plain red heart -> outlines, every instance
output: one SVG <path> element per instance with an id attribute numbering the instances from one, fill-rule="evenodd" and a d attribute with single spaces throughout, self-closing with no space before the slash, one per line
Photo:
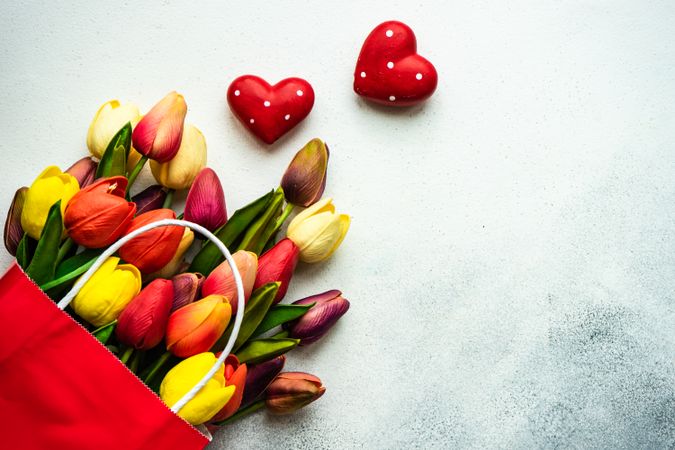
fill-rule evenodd
<path id="1" fill-rule="evenodd" d="M 230 84 L 227 95 L 229 105 L 236 117 L 255 135 L 267 144 L 271 144 L 303 120 L 311 111 L 314 101 L 314 91 L 308 82 L 299 78 L 287 78 L 272 86 L 261 78 L 253 75 L 245 75 L 237 78 Z"/>
<path id="2" fill-rule="evenodd" d="M 437 73 L 433 65 L 428 60 L 417 54 L 417 45 L 414 33 L 410 27 L 401 22 L 395 21 L 388 21 L 379 25 L 369 34 L 364 43 L 358 58 L 354 75 L 354 92 L 378 103 L 394 106 L 408 106 L 416 104 L 425 100 L 433 94 L 437 85 Z"/>

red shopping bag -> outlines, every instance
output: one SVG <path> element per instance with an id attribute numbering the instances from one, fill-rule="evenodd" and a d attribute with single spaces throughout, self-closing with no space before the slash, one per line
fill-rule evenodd
<path id="1" fill-rule="evenodd" d="M 213 240 L 233 269 L 240 303 L 231 336 L 219 360 L 197 385 L 170 409 L 142 382 L 89 332 L 61 309 L 14 263 L 0 280 L 0 448 L 15 450 L 47 449 L 54 450 L 94 449 L 98 450 L 171 449 L 191 450 L 204 448 L 210 439 L 173 412 L 178 410 L 203 387 L 220 365 L 233 346 L 243 317 L 243 286 L 229 251 L 215 236 L 201 226 L 185 221 L 165 219 L 142 227 L 126 236 L 109 248 L 89 270 L 66 297 L 73 295 L 106 258 L 133 237 L 158 226 L 175 225 L 188 226 Z M 62 308 L 69 303 L 64 297 Z"/>

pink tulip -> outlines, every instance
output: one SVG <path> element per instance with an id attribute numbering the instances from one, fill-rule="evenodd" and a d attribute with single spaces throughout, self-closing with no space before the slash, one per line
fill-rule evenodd
<path id="1" fill-rule="evenodd" d="M 232 271 L 227 261 L 224 261 L 211 272 L 204 282 L 201 288 L 203 297 L 213 294 L 222 295 L 230 300 L 229 302 L 232 307 L 232 315 L 236 314 L 238 303 L 238 299 L 237 290 Z M 255 282 L 258 265 L 258 259 L 256 253 L 240 250 L 233 254 L 233 258 L 243 282 L 245 298 L 245 302 L 249 299 Z"/>
<path id="2" fill-rule="evenodd" d="M 216 230 L 227 222 L 227 215 L 224 192 L 220 180 L 214 171 L 209 168 L 204 168 L 199 172 L 192 185 L 187 196 L 184 212 L 184 216 L 185 220 L 191 221 L 199 224 L 212 231 Z"/>
<path id="3" fill-rule="evenodd" d="M 187 112 L 187 106 L 182 95 L 175 92 L 171 92 L 152 108 L 141 120 L 133 130 L 132 139 L 134 148 L 140 153 L 150 159 L 160 162 L 166 162 L 171 160 L 179 150 L 182 138 L 185 117 Z"/>

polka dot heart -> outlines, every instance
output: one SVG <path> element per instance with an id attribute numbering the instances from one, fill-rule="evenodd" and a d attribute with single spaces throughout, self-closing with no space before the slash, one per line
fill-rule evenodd
<path id="1" fill-rule="evenodd" d="M 272 86 L 261 78 L 253 75 L 245 75 L 237 78 L 230 84 L 227 95 L 229 106 L 235 115 L 247 129 L 267 144 L 271 144 L 303 120 L 311 111 L 314 101 L 314 91 L 308 82 L 299 78 L 287 78 Z"/>
<path id="2" fill-rule="evenodd" d="M 437 73 L 433 65 L 428 60 L 417 54 L 417 47 L 416 38 L 411 28 L 399 21 L 389 21 L 381 24 L 374 29 L 365 40 L 357 61 L 354 77 L 354 91 L 358 94 L 375 102 L 392 106 L 409 106 L 422 102 L 431 96 L 437 87 Z"/>

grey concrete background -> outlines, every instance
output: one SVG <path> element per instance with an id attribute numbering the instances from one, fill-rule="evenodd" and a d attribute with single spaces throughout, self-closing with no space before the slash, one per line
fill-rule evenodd
<path id="1" fill-rule="evenodd" d="M 203 131 L 209 145 L 209 163 L 223 178 L 230 212 L 276 184 L 292 154 L 313 136 L 325 138 L 332 150 L 327 190 L 340 209 L 353 215 L 353 225 L 342 248 L 326 265 L 300 266 L 287 298 L 291 300 L 331 288 L 341 288 L 353 307 L 325 341 L 291 354 L 287 367 L 320 375 L 328 389 L 323 399 L 291 417 L 269 417 L 262 412 L 218 433 L 211 448 L 675 448 L 675 260 L 675 4 L 669 1 L 349 2 L 9 2 L 0 5 L 1 215 L 5 214 L 15 188 L 28 183 L 50 162 L 65 167 L 86 153 L 85 138 L 88 124 L 99 105 L 110 98 L 135 101 L 144 111 L 171 89 L 182 91 L 190 108 L 188 119 Z M 396 111 L 370 106 L 351 93 L 352 70 L 363 39 L 381 21 L 394 18 L 407 22 L 417 33 L 420 52 L 436 64 L 441 79 L 437 93 L 425 106 Z M 229 81 L 247 72 L 273 80 L 300 75 L 313 83 L 317 96 L 314 111 L 304 123 L 270 149 L 255 142 L 231 116 L 224 98 Z"/>

